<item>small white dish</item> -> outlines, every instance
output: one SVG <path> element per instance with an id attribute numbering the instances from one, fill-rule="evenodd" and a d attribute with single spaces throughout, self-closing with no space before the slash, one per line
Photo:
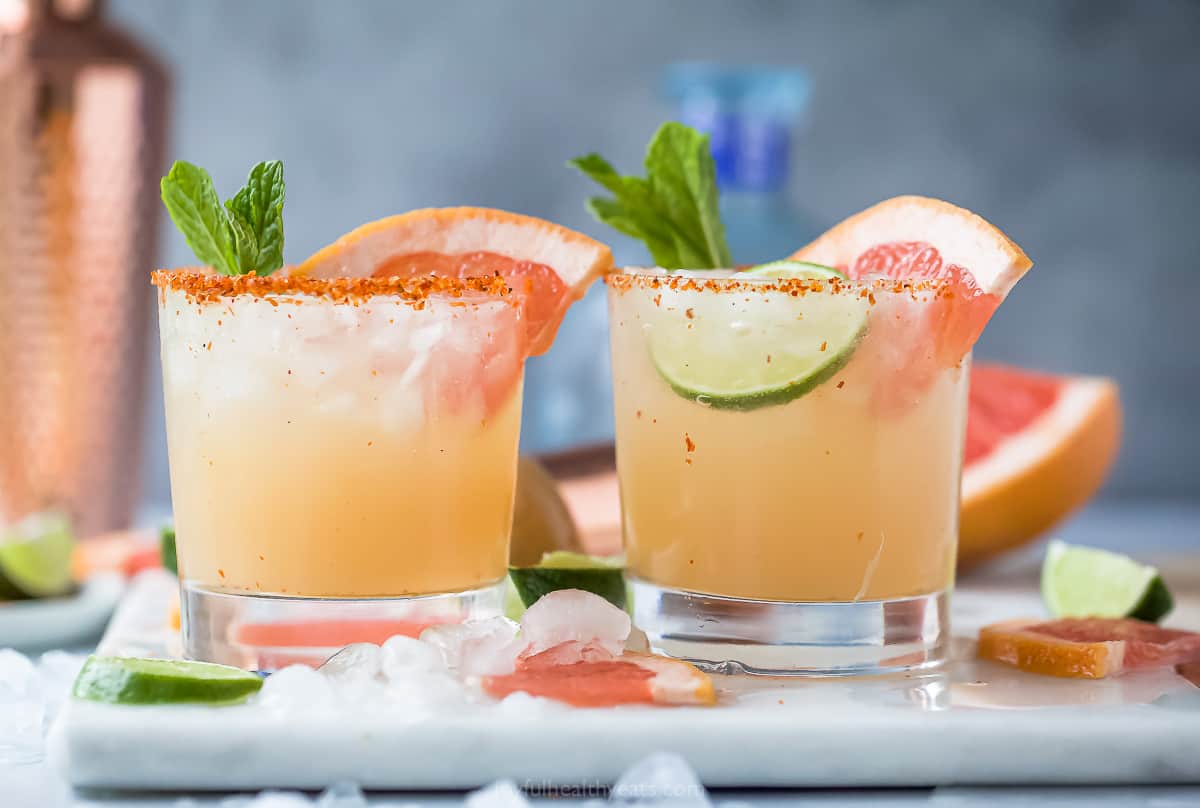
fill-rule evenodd
<path id="1" fill-rule="evenodd" d="M 125 589 L 125 578 L 118 573 L 101 573 L 93 576 L 83 583 L 73 595 L 63 597 L 0 602 L 0 648 L 10 647 L 22 651 L 38 651 L 53 648 L 62 648 L 97 638 L 101 633 Z"/>

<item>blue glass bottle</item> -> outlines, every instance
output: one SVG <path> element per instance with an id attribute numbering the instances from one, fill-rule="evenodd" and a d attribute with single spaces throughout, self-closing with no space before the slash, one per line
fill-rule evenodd
<path id="1" fill-rule="evenodd" d="M 754 264 L 785 257 L 815 238 L 823 230 L 809 213 L 794 202 L 787 188 L 793 144 L 811 90 L 807 73 L 793 68 L 734 67 L 716 64 L 682 63 L 667 68 L 664 91 L 677 105 L 677 119 L 709 134 L 720 186 L 722 215 L 732 255 L 738 264 Z"/>

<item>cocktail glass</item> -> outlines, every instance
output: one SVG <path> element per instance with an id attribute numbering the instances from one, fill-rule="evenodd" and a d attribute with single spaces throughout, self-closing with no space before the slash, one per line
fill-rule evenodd
<path id="1" fill-rule="evenodd" d="M 775 674 L 860 674 L 934 666 L 943 659 L 948 638 L 948 596 L 953 584 L 969 358 L 939 355 L 939 335 L 960 327 L 941 281 L 865 281 L 753 278 L 724 271 L 665 273 L 659 270 L 627 270 L 608 277 L 618 468 L 634 620 L 656 650 L 695 661 L 712 671 Z"/>
<path id="2" fill-rule="evenodd" d="M 267 670 L 294 662 L 318 663 L 347 642 L 374 641 L 399 633 L 415 634 L 430 624 L 497 615 L 501 608 L 514 494 L 525 343 L 519 310 L 502 278 L 319 279 L 237 276 L 182 270 L 157 272 L 168 446 L 181 584 L 183 652 L 192 658 Z"/>

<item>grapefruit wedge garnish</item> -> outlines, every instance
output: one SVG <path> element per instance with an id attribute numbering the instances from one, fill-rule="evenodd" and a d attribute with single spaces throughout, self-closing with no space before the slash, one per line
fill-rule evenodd
<path id="1" fill-rule="evenodd" d="M 518 660 L 516 670 L 506 675 L 483 677 L 482 687 L 491 697 L 502 698 L 517 691 L 552 699 L 577 707 L 606 707 L 631 704 L 691 706 L 708 706 L 715 703 L 714 689 L 709 677 L 687 662 L 653 655 L 629 652 L 613 655 L 598 647 L 570 648 L 576 643 L 564 643 L 565 648 L 555 647 Z"/>
<path id="2" fill-rule="evenodd" d="M 1119 448 L 1121 428 L 1121 413 L 1116 383 L 1110 379 L 1084 376 L 1053 376 L 998 365 L 976 364 L 971 372 L 960 520 L 960 564 L 967 566 L 1035 538 L 1087 501 L 1104 481 Z"/>
<path id="3" fill-rule="evenodd" d="M 290 271 L 295 274 L 326 278 L 343 277 L 406 277 L 429 274 L 458 277 L 502 275 L 521 301 L 527 336 L 527 355 L 537 355 L 547 350 L 569 305 L 583 295 L 590 283 L 613 267 L 610 248 L 579 233 L 544 220 L 493 209 L 469 207 L 418 210 L 370 222 L 345 235 Z"/>
<path id="4" fill-rule="evenodd" d="M 955 363 L 970 350 L 998 305 L 1032 264 L 1027 255 L 1000 230 L 976 214 L 943 201 L 916 196 L 901 196 L 881 202 L 847 219 L 792 255 L 792 259 L 836 267 L 856 281 L 879 278 L 945 281 L 944 303 L 931 312 L 931 329 L 937 355 L 943 364 Z"/>
<path id="5" fill-rule="evenodd" d="M 1062 677 L 1096 679 L 1109 677 L 1130 671 L 1151 669 L 1200 662 L 1200 633 L 1162 628 L 1154 624 L 1126 618 L 1064 618 L 1050 621 L 1014 620 L 993 624 L 980 630 L 978 657 L 1014 666 L 1028 672 Z"/>

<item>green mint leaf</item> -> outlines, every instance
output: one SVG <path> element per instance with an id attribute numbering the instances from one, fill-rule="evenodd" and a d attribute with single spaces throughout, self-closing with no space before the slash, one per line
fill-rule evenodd
<path id="1" fill-rule="evenodd" d="M 645 243 L 657 265 L 666 268 L 679 268 L 688 265 L 678 253 L 669 223 L 655 205 L 648 182 L 642 178 L 620 176 L 610 164 L 597 154 L 591 154 L 569 161 L 568 165 L 576 168 L 613 193 L 616 198 L 594 197 L 588 200 L 587 207 L 597 220 Z"/>
<path id="2" fill-rule="evenodd" d="M 252 236 L 252 240 L 243 233 L 238 241 L 241 270 L 246 273 L 252 272 L 262 276 L 268 275 L 283 266 L 283 209 L 285 194 L 282 163 L 278 161 L 266 161 L 258 164 L 252 169 L 243 188 L 225 205 L 234 228 L 235 236 L 239 229 L 247 232 Z M 248 254 L 241 252 L 243 242 L 254 247 Z"/>
<path id="3" fill-rule="evenodd" d="M 709 136 L 676 122 L 669 122 L 662 125 L 650 143 L 645 160 L 646 173 L 653 193 L 664 207 L 676 233 L 676 241 L 682 252 L 685 248 L 695 248 L 698 260 L 708 260 L 707 267 L 718 268 L 731 267 L 733 262 L 725 240 L 723 225 L 720 218 L 715 163 L 711 155 Z"/>
<path id="4" fill-rule="evenodd" d="M 597 220 L 644 242 L 658 265 L 666 269 L 733 267 L 733 262 L 726 241 L 720 216 L 715 164 L 711 156 L 708 137 L 679 123 L 667 122 L 657 131 L 648 147 L 645 162 L 646 178 L 622 176 L 605 160 L 597 154 L 584 155 L 568 163 L 613 194 L 613 198 L 595 197 L 588 200 L 587 208 Z"/>
<path id="5" fill-rule="evenodd" d="M 203 169 L 184 161 L 176 161 L 160 184 L 161 196 L 171 218 L 199 260 L 219 272 L 229 275 L 238 274 L 233 235 L 209 174 Z"/>
<path id="6" fill-rule="evenodd" d="M 258 240 L 250 225 L 237 214 L 231 211 L 227 221 L 233 236 L 235 253 L 238 266 L 238 274 L 248 274 L 246 268 L 253 270 L 258 260 L 259 250 Z"/>

